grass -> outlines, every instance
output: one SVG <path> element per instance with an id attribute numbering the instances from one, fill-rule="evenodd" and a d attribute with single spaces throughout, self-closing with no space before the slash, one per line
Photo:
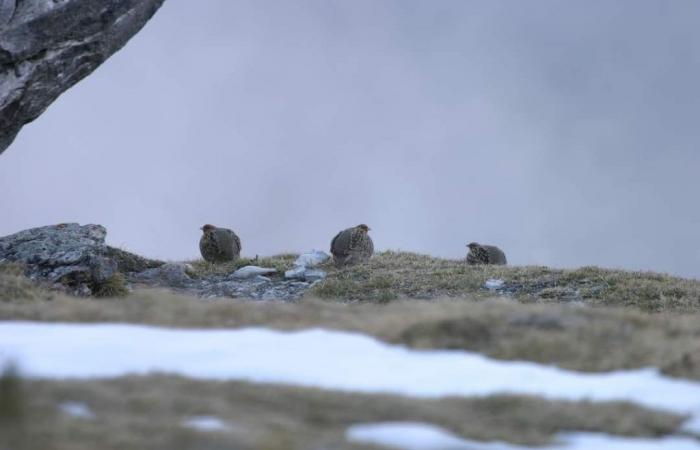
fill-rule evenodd
<path id="1" fill-rule="evenodd" d="M 0 302 L 17 302 L 37 300 L 43 298 L 50 298 L 54 295 L 46 291 L 41 289 L 23 275 L 24 269 L 20 264 L 14 263 L 0 263 Z"/>
<path id="2" fill-rule="evenodd" d="M 273 274 L 269 277 L 276 278 L 283 278 L 285 271 L 292 268 L 294 260 L 299 256 L 296 254 L 282 254 L 274 256 L 262 257 L 255 256 L 255 258 L 243 257 L 237 260 L 225 263 L 214 264 L 200 259 L 186 262 L 192 266 L 194 277 L 202 278 L 210 276 L 227 275 L 242 267 L 249 265 L 255 265 L 260 267 L 273 268 L 277 270 L 277 274 Z"/>
<path id="3" fill-rule="evenodd" d="M 0 448 L 21 448 L 26 444 L 25 440 L 28 434 L 26 429 L 27 401 L 27 397 L 24 382 L 19 375 L 15 367 L 10 365 L 3 368 L 0 374 Z"/>
<path id="4" fill-rule="evenodd" d="M 111 298 L 123 286 L 118 279 L 103 289 L 104 299 L 76 298 L 43 290 L 25 278 L 21 266 L 0 263 L 0 320 L 25 320 L 75 322 L 125 322 L 165 326 L 231 328 L 261 325 L 285 330 L 320 327 L 366 333 L 384 341 L 419 348 L 464 349 L 507 360 L 527 360 L 583 371 L 605 371 L 653 366 L 672 376 L 700 380 L 700 282 L 660 274 L 619 271 L 588 267 L 568 271 L 541 267 L 468 266 L 461 262 L 408 253 L 386 252 L 374 256 L 368 264 L 338 269 L 325 264 L 329 276 L 298 303 L 260 302 L 231 299 L 198 299 L 161 290 L 136 290 L 119 299 Z M 528 445 L 545 444 L 558 431 L 579 430 L 639 436 L 656 436 L 675 432 L 682 418 L 621 403 L 602 404 L 555 402 L 535 398 L 504 396 L 469 399 L 422 400 L 384 395 L 361 395 L 291 387 L 230 382 L 208 382 L 161 375 L 100 380 L 60 381 L 21 380 L 9 371 L 0 380 L 0 449 L 124 449 L 325 448 L 354 449 L 371 448 L 347 443 L 342 436 L 347 426 L 360 422 L 415 420 L 437 424 L 465 437 L 486 440 L 498 439 Z M 226 275 L 246 264 L 277 268 L 280 278 L 297 256 L 289 254 L 215 265 L 200 261 L 191 261 L 194 277 Z M 202 433 L 180 427 L 181 420 L 191 415 L 216 415 L 232 425 L 227 433 Z M 85 402 L 97 415 L 93 420 L 70 418 L 56 408 L 63 401 Z M 482 287 L 490 277 L 505 280 L 502 298 Z"/>
<path id="5" fill-rule="evenodd" d="M 672 375 L 700 380 L 699 352 L 700 314 L 668 315 L 652 315 L 629 309 L 602 307 L 584 308 L 550 304 L 525 305 L 501 300 L 483 300 L 478 302 L 450 299 L 395 301 L 385 305 L 366 303 L 343 303 L 309 299 L 294 304 L 223 299 L 202 300 L 158 290 L 137 290 L 124 298 L 97 301 L 58 296 L 49 301 L 17 302 L 0 302 L 0 319 L 76 322 L 122 322 L 184 327 L 226 327 L 264 326 L 282 329 L 321 327 L 367 333 L 389 342 L 403 344 L 419 348 L 443 348 L 471 350 L 501 359 L 530 360 L 576 370 L 601 371 L 655 366 Z"/>
<path id="6" fill-rule="evenodd" d="M 327 265 L 328 278 L 313 288 L 313 294 L 322 298 L 350 301 L 385 302 L 397 299 L 433 299 L 439 297 L 478 299 L 494 295 L 484 288 L 485 281 L 492 278 L 500 279 L 505 282 L 502 292 L 523 303 L 561 303 L 578 302 L 591 305 L 602 305 L 632 307 L 648 312 L 700 312 L 700 281 L 649 272 L 634 272 L 587 267 L 573 270 L 565 270 L 534 266 L 468 266 L 461 260 L 449 260 L 411 253 L 387 251 L 377 254 L 367 264 L 337 269 Z"/>
<path id="7" fill-rule="evenodd" d="M 675 432 L 682 421 L 681 417 L 645 409 L 625 403 L 598 403 L 549 401 L 529 397 L 501 396 L 474 398 L 419 399 L 388 395 L 356 394 L 277 385 L 259 385 L 240 382 L 196 381 L 174 376 L 155 375 L 146 377 L 125 377 L 107 380 L 56 381 L 26 381 L 26 388 L 33 393 L 27 397 L 27 424 L 25 449 L 145 449 L 297 449 L 320 448 L 357 449 L 372 448 L 346 442 L 343 435 L 348 426 L 359 423 L 386 421 L 421 421 L 436 424 L 465 437 L 481 440 L 501 440 L 528 445 L 547 444 L 554 433 L 573 430 L 609 433 L 630 436 L 657 436 Z M 181 427 L 182 420 L 195 415 L 214 415 L 230 425 L 228 432 L 202 433 Z M 95 418 L 91 420 L 72 418 L 60 412 L 56 406 L 66 401 L 83 402 L 93 411 Z"/>
<path id="8" fill-rule="evenodd" d="M 112 277 L 101 283 L 94 283 L 91 287 L 93 295 L 99 298 L 106 298 L 123 297 L 127 295 L 129 291 L 126 278 L 122 273 L 117 272 Z"/>

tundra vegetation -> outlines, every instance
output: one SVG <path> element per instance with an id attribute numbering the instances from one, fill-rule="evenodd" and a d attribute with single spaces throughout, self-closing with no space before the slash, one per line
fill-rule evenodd
<path id="1" fill-rule="evenodd" d="M 206 300 L 161 289 L 138 289 L 98 298 L 79 298 L 42 288 L 24 277 L 21 265 L 0 264 L 0 319 L 67 322 L 120 322 L 189 328 L 229 328 L 263 326 L 286 330 L 316 327 L 361 332 L 390 343 L 425 349 L 465 349 L 503 360 L 525 360 L 588 372 L 654 367 L 671 376 L 700 381 L 700 282 L 666 275 L 585 267 L 571 271 L 543 267 L 467 266 L 463 261 L 442 259 L 405 252 L 385 252 L 375 255 L 367 264 L 340 268 L 326 264 L 327 278 L 309 289 L 303 299 L 293 302 L 219 298 Z M 677 434 L 684 417 L 623 403 L 565 402 L 518 396 L 493 396 L 482 398 L 446 398 L 430 400 L 384 395 L 347 393 L 277 385 L 259 385 L 242 382 L 197 381 L 169 375 L 132 376 L 106 380 L 24 380 L 10 367 L 0 381 L 0 426 L 14 432 L 2 434 L 12 448 L 183 448 L 373 448 L 344 441 L 345 427 L 363 422 L 411 420 L 433 423 L 464 437 L 532 445 L 546 445 L 557 432 L 576 430 L 645 437 Z M 296 255 L 288 254 L 270 257 L 248 258 L 220 265 L 190 260 L 192 278 L 227 273 L 249 263 L 278 269 L 277 277 L 291 267 Z M 218 416 L 228 428 L 210 433 L 182 426 L 184 419 L 199 416 Z M 72 417 L 59 409 L 65 401 L 85 404 L 94 416 L 87 418 Z M 484 285 L 490 278 L 504 281 L 496 289 L 487 289 Z"/>

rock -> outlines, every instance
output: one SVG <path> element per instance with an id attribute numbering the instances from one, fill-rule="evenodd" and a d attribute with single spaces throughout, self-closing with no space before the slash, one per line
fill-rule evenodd
<path id="1" fill-rule="evenodd" d="M 189 264 L 177 263 L 167 263 L 159 267 L 148 269 L 141 272 L 135 273 L 129 276 L 130 281 L 138 283 L 142 283 L 154 287 L 162 287 L 185 288 L 191 285 L 193 281 L 187 272 L 191 270 L 191 265 L 188 269 Z"/>
<path id="2" fill-rule="evenodd" d="M 115 261 L 103 256 L 93 256 L 88 264 L 90 267 L 92 280 L 97 283 L 104 283 L 111 279 L 118 271 L 118 267 L 116 261 Z"/>
<path id="3" fill-rule="evenodd" d="M 326 278 L 326 272 L 318 269 L 307 269 L 305 273 L 304 279 L 305 281 L 313 283 L 322 280 Z"/>
<path id="4" fill-rule="evenodd" d="M 57 1 L 35 0 L 0 0 L 0 154 L 10 145 L 24 124 L 34 121 L 61 94 L 93 71 L 137 33 L 159 8 L 164 0 L 67 0 Z"/>
<path id="5" fill-rule="evenodd" d="M 30 229 L 8 236 L 0 238 L 0 261 L 18 262 L 24 265 L 26 275 L 33 279 L 65 284 L 74 288 L 76 293 L 87 293 L 85 286 L 102 282 L 116 272 L 116 265 L 102 256 L 106 248 L 104 241 L 107 229 L 99 225 L 60 224 L 56 225 Z"/>
<path id="6" fill-rule="evenodd" d="M 332 257 L 323 251 L 313 250 L 311 252 L 299 255 L 299 257 L 294 261 L 293 265 L 297 267 L 315 267 L 327 261 Z"/>
<path id="7" fill-rule="evenodd" d="M 306 267 L 293 267 L 295 268 L 285 271 L 285 278 L 288 279 L 303 279 L 305 275 L 306 269 L 307 271 Z"/>
<path id="8" fill-rule="evenodd" d="M 330 260 L 331 256 L 324 252 L 315 250 L 312 250 L 311 252 L 300 255 L 294 262 L 294 268 L 285 272 L 285 279 L 300 280 L 308 282 L 313 282 L 321 280 L 326 277 L 326 272 L 319 269 L 313 269 L 318 265 Z"/>
<path id="9" fill-rule="evenodd" d="M 273 268 L 264 268 L 256 266 L 246 266 L 241 268 L 240 268 L 233 273 L 231 277 L 238 279 L 243 279 L 254 278 L 258 276 L 262 276 L 275 273 L 278 271 Z"/>
<path id="10" fill-rule="evenodd" d="M 285 279 L 300 280 L 310 282 L 312 282 L 324 279 L 327 273 L 319 269 L 315 269 L 304 267 L 296 267 L 285 272 Z"/>
<path id="11" fill-rule="evenodd" d="M 75 295 L 91 295 L 95 289 L 112 279 L 119 270 L 119 259 L 112 257 L 112 249 L 105 245 L 106 229 L 100 225 L 81 225 L 73 223 L 34 228 L 0 238 L 0 262 L 14 262 L 22 264 L 26 275 L 30 278 Z M 126 255 L 129 253 L 120 250 L 121 254 Z"/>

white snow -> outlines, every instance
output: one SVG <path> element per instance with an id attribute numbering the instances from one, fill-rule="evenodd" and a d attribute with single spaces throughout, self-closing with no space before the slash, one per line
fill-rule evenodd
<path id="1" fill-rule="evenodd" d="M 16 362 L 21 372 L 31 377 L 113 377 L 128 374 L 144 374 L 157 371 L 204 379 L 239 379 L 267 383 L 283 383 L 331 389 L 374 393 L 383 392 L 422 397 L 457 396 L 481 396 L 499 393 L 538 395 L 553 399 L 607 401 L 628 401 L 649 407 L 696 416 L 685 425 L 691 431 L 700 432 L 700 383 L 666 377 L 651 369 L 602 373 L 580 373 L 528 362 L 493 360 L 472 352 L 439 350 L 415 350 L 388 344 L 362 334 L 316 329 L 288 332 L 259 328 L 220 330 L 173 329 L 121 324 L 80 324 L 17 322 L 0 322 L 0 364 Z"/>
<path id="2" fill-rule="evenodd" d="M 594 433 L 568 433 L 559 435 L 556 444 L 543 447 L 532 447 L 520 446 L 498 441 L 482 442 L 465 439 L 439 427 L 425 423 L 411 422 L 388 422 L 384 423 L 354 425 L 347 429 L 346 438 L 352 442 L 370 444 L 406 450 L 565 450 L 700 450 L 700 442 L 687 438 L 670 437 L 657 439 L 647 439 L 620 437 Z"/>
<path id="3" fill-rule="evenodd" d="M 209 432 L 224 431 L 228 431 L 229 426 L 219 418 L 214 416 L 203 416 L 194 416 L 187 418 L 182 421 L 182 426 L 200 431 Z"/>
<path id="4" fill-rule="evenodd" d="M 75 418 L 86 419 L 93 419 L 95 416 L 91 409 L 85 404 L 80 402 L 72 401 L 67 401 L 59 404 L 58 407 L 60 411 L 70 416 Z"/>

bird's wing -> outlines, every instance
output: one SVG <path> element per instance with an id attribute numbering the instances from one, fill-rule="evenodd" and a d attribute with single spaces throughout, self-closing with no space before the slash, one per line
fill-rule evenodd
<path id="1" fill-rule="evenodd" d="M 345 242 L 347 240 L 346 233 L 347 230 L 342 230 L 333 238 L 331 242 L 330 249 L 331 253 L 335 255 L 347 254 L 347 246 Z"/>
<path id="2" fill-rule="evenodd" d="M 236 245 L 239 252 L 242 250 L 241 242 L 239 236 L 237 235 L 233 232 L 231 232 L 232 234 L 233 239 Z"/>

